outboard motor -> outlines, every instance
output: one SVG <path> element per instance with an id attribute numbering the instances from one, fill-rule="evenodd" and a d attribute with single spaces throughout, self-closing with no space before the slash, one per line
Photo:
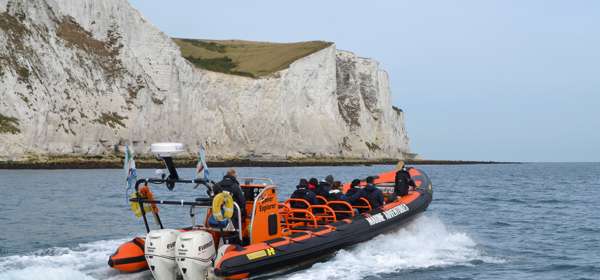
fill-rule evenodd
<path id="1" fill-rule="evenodd" d="M 184 279 L 185 280 L 203 280 L 207 278 L 209 268 L 212 266 L 212 261 L 215 255 L 215 246 L 213 236 L 209 233 L 205 231 L 190 231 L 179 234 L 176 245 L 177 250 L 176 255 L 176 261 L 180 272 Z"/>
<path id="2" fill-rule="evenodd" d="M 156 280 L 176 280 L 178 271 L 175 259 L 175 250 L 177 238 L 180 233 L 179 231 L 172 229 L 162 229 L 160 230 L 156 230 L 150 231 L 147 235 L 145 245 L 145 256 L 152 274 Z"/>

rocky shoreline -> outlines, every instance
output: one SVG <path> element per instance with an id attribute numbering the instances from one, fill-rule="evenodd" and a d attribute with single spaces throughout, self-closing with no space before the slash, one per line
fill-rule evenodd
<path id="1" fill-rule="evenodd" d="M 338 166 L 361 165 L 389 165 L 396 164 L 398 160 L 394 159 L 355 159 L 324 158 L 320 159 L 301 159 L 279 160 L 264 160 L 242 159 L 219 160 L 209 161 L 208 164 L 211 167 L 283 167 L 306 166 Z M 62 157 L 45 160 L 27 161 L 0 161 L 0 169 L 113 169 L 122 168 L 123 164 L 123 159 L 118 157 L 106 158 L 95 157 L 93 158 L 66 158 Z M 515 162 L 477 161 L 456 160 L 405 160 L 406 164 L 417 165 L 459 165 L 482 164 L 506 164 Z M 141 158 L 136 160 L 137 168 L 163 168 L 162 162 L 153 158 Z M 196 159 L 190 158 L 182 158 L 175 161 L 178 167 L 194 167 L 196 164 Z"/>

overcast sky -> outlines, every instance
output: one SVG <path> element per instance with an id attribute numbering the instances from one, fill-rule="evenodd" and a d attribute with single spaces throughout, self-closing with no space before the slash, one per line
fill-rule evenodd
<path id="1" fill-rule="evenodd" d="M 428 159 L 494 160 L 503 161 L 600 161 L 600 1 L 506 1 L 388 1 L 320 0 L 284 1 L 280 0 L 240 1 L 163 1 L 129 0 L 152 23 L 172 37 L 231 39 L 288 42 L 311 40 L 334 41 L 339 48 L 379 60 L 390 76 L 394 103 L 405 111 L 412 150 Z"/>

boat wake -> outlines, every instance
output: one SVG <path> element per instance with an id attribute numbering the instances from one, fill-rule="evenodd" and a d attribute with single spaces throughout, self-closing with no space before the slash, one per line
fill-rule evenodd
<path id="1" fill-rule="evenodd" d="M 502 261 L 492 257 L 486 256 L 473 240 L 465 233 L 449 231 L 439 218 L 426 215 L 422 215 L 398 231 L 378 236 L 373 240 L 339 252 L 329 261 L 318 263 L 307 269 L 289 275 L 281 276 L 281 279 L 360 279 L 369 276 L 400 272 L 404 270 L 409 270 L 458 265 L 473 265 L 482 262 L 486 263 Z M 124 280 L 153 279 L 149 272 L 130 274 L 122 274 L 108 267 L 107 260 L 117 247 L 128 239 L 99 241 L 79 245 L 74 248 L 52 248 L 38 251 L 25 255 L 0 257 L 0 279 L 5 280 L 36 279 L 43 275 L 44 280 L 75 279 L 79 280 L 102 279 Z"/>
<path id="2" fill-rule="evenodd" d="M 89 243 L 81 244 L 74 248 L 52 248 L 36 251 L 27 255 L 18 255 L 14 256 L 0 257 L 0 279 L 5 280 L 37 279 L 58 280 L 63 280 L 78 279 L 82 280 L 103 279 L 112 279 L 116 280 L 123 279 L 152 279 L 151 274 L 147 272 L 127 275 L 118 273 L 118 272 L 108 267 L 107 262 L 108 256 L 111 255 L 118 246 L 128 239 L 121 240 L 99 241 Z"/>
<path id="3" fill-rule="evenodd" d="M 280 278 L 293 280 L 316 279 L 362 279 L 369 276 L 396 273 L 434 267 L 444 267 L 456 265 L 474 265 L 478 263 L 496 263 L 503 261 L 486 255 L 466 233 L 450 231 L 439 218 L 424 214 L 397 231 L 379 236 L 368 242 L 360 244 L 348 250 L 341 250 L 329 261 L 315 264 L 311 268 Z"/>

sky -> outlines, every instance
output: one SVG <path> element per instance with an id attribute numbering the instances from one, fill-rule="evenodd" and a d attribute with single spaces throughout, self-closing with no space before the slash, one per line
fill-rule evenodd
<path id="1" fill-rule="evenodd" d="M 162 1 L 130 0 L 131 4 L 159 29 L 173 37 L 213 39 L 235 39 L 282 42 L 322 40 L 335 42 L 338 49 L 349 50 L 361 56 L 376 59 L 389 74 L 394 104 L 405 111 L 411 149 L 426 159 L 515 161 L 600 161 L 600 1 L 505 0 L 471 1 L 392 1 L 320 0 L 284 1 L 280 0 L 242 1 L 184 1 L 180 0 Z"/>

